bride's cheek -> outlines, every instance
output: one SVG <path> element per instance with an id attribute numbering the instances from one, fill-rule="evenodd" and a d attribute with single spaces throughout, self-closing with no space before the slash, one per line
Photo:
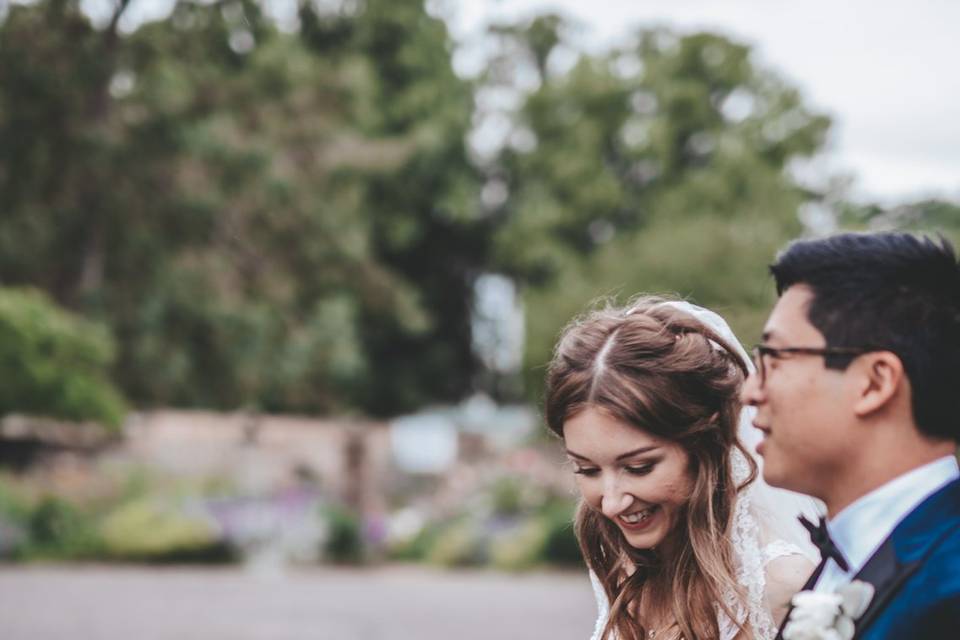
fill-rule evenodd
<path id="1" fill-rule="evenodd" d="M 596 508 L 599 508 L 600 498 L 600 493 L 587 478 L 578 478 L 576 481 L 577 490 L 584 501 L 589 505 Z"/>
<path id="2" fill-rule="evenodd" d="M 664 484 L 662 488 L 662 494 L 666 502 L 676 506 L 680 506 L 689 502 L 692 489 L 692 485 L 685 480 L 676 480 Z"/>

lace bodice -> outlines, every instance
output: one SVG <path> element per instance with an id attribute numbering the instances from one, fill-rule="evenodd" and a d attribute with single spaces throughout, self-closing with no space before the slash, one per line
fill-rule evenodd
<path id="1" fill-rule="evenodd" d="M 760 564 L 756 569 L 760 578 L 758 600 L 750 593 L 750 612 L 744 612 L 741 607 L 734 607 L 742 617 L 739 621 L 743 622 L 749 617 L 757 640 L 771 640 L 776 637 L 777 626 L 768 607 L 764 605 L 767 582 L 767 571 L 773 561 L 788 556 L 806 557 L 801 549 L 795 545 L 782 540 L 776 540 L 762 547 L 760 557 Z M 603 588 L 595 574 L 590 572 L 590 578 L 598 608 L 598 614 L 591 640 L 599 640 L 609 615 L 609 605 Z M 735 624 L 724 616 L 721 620 L 721 640 L 732 640 L 740 630 Z M 758 580 L 748 580 L 754 587 L 758 584 Z M 746 585 L 749 593 L 751 584 Z"/>

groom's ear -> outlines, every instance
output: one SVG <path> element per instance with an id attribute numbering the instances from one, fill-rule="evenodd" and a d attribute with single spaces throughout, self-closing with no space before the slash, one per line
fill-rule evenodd
<path id="1" fill-rule="evenodd" d="M 857 385 L 857 397 L 853 407 L 854 413 L 861 418 L 882 409 L 890 404 L 893 398 L 903 391 L 906 380 L 902 362 L 897 355 L 889 351 L 877 351 L 867 353 L 860 357 L 857 362 L 851 364 L 856 367 L 858 376 Z"/>

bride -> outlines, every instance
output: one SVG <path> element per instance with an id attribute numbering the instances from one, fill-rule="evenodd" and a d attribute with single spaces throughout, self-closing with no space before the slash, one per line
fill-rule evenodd
<path id="1" fill-rule="evenodd" d="M 816 554 L 795 516 L 802 511 L 812 518 L 818 510 L 812 500 L 764 485 L 752 450 L 761 435 L 750 425 L 752 408 L 741 408 L 737 393 L 753 365 L 725 322 L 717 314 L 688 303 L 645 297 L 626 308 L 599 309 L 571 322 L 560 337 L 547 374 L 546 417 L 549 428 L 562 438 L 582 497 L 576 520 L 576 532 L 591 575 L 600 611 L 592 640 L 772 640 L 794 594 L 812 571 Z"/>

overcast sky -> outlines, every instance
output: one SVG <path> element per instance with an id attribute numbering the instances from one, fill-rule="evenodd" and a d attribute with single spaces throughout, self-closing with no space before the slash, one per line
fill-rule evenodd
<path id="1" fill-rule="evenodd" d="M 774 70 L 801 89 L 809 104 L 830 114 L 834 121 L 833 137 L 825 157 L 817 162 L 822 170 L 855 174 L 854 195 L 892 201 L 934 194 L 960 200 L 960 1 L 954 0 L 600 0 L 448 0 L 457 17 L 450 22 L 456 36 L 467 37 L 492 19 L 527 17 L 539 11 L 556 10 L 584 24 L 583 45 L 597 50 L 617 42 L 639 25 L 665 24 L 685 32 L 700 29 L 717 30 L 754 46 L 757 62 Z"/>
<path id="2" fill-rule="evenodd" d="M 754 46 L 757 61 L 801 88 L 809 104 L 831 115 L 835 123 L 828 151 L 815 164 L 816 173 L 848 173 L 855 176 L 853 196 L 892 202 L 934 194 L 960 201 L 960 70 L 960 0 L 427 0 L 447 15 L 453 35 L 464 42 L 476 37 L 490 21 L 525 18 L 548 9 L 564 13 L 583 25 L 581 44 L 595 51 L 615 44 L 640 25 L 666 24 L 682 31 L 705 29 L 721 32 Z M 173 4 L 173 0 L 133 0 L 130 13 L 134 21 L 163 17 Z M 268 11 L 276 16 L 293 15 L 296 0 L 269 0 Z M 82 0 L 87 9 L 108 8 L 114 0 Z M 342 0 L 315 0 L 330 5 Z"/>

